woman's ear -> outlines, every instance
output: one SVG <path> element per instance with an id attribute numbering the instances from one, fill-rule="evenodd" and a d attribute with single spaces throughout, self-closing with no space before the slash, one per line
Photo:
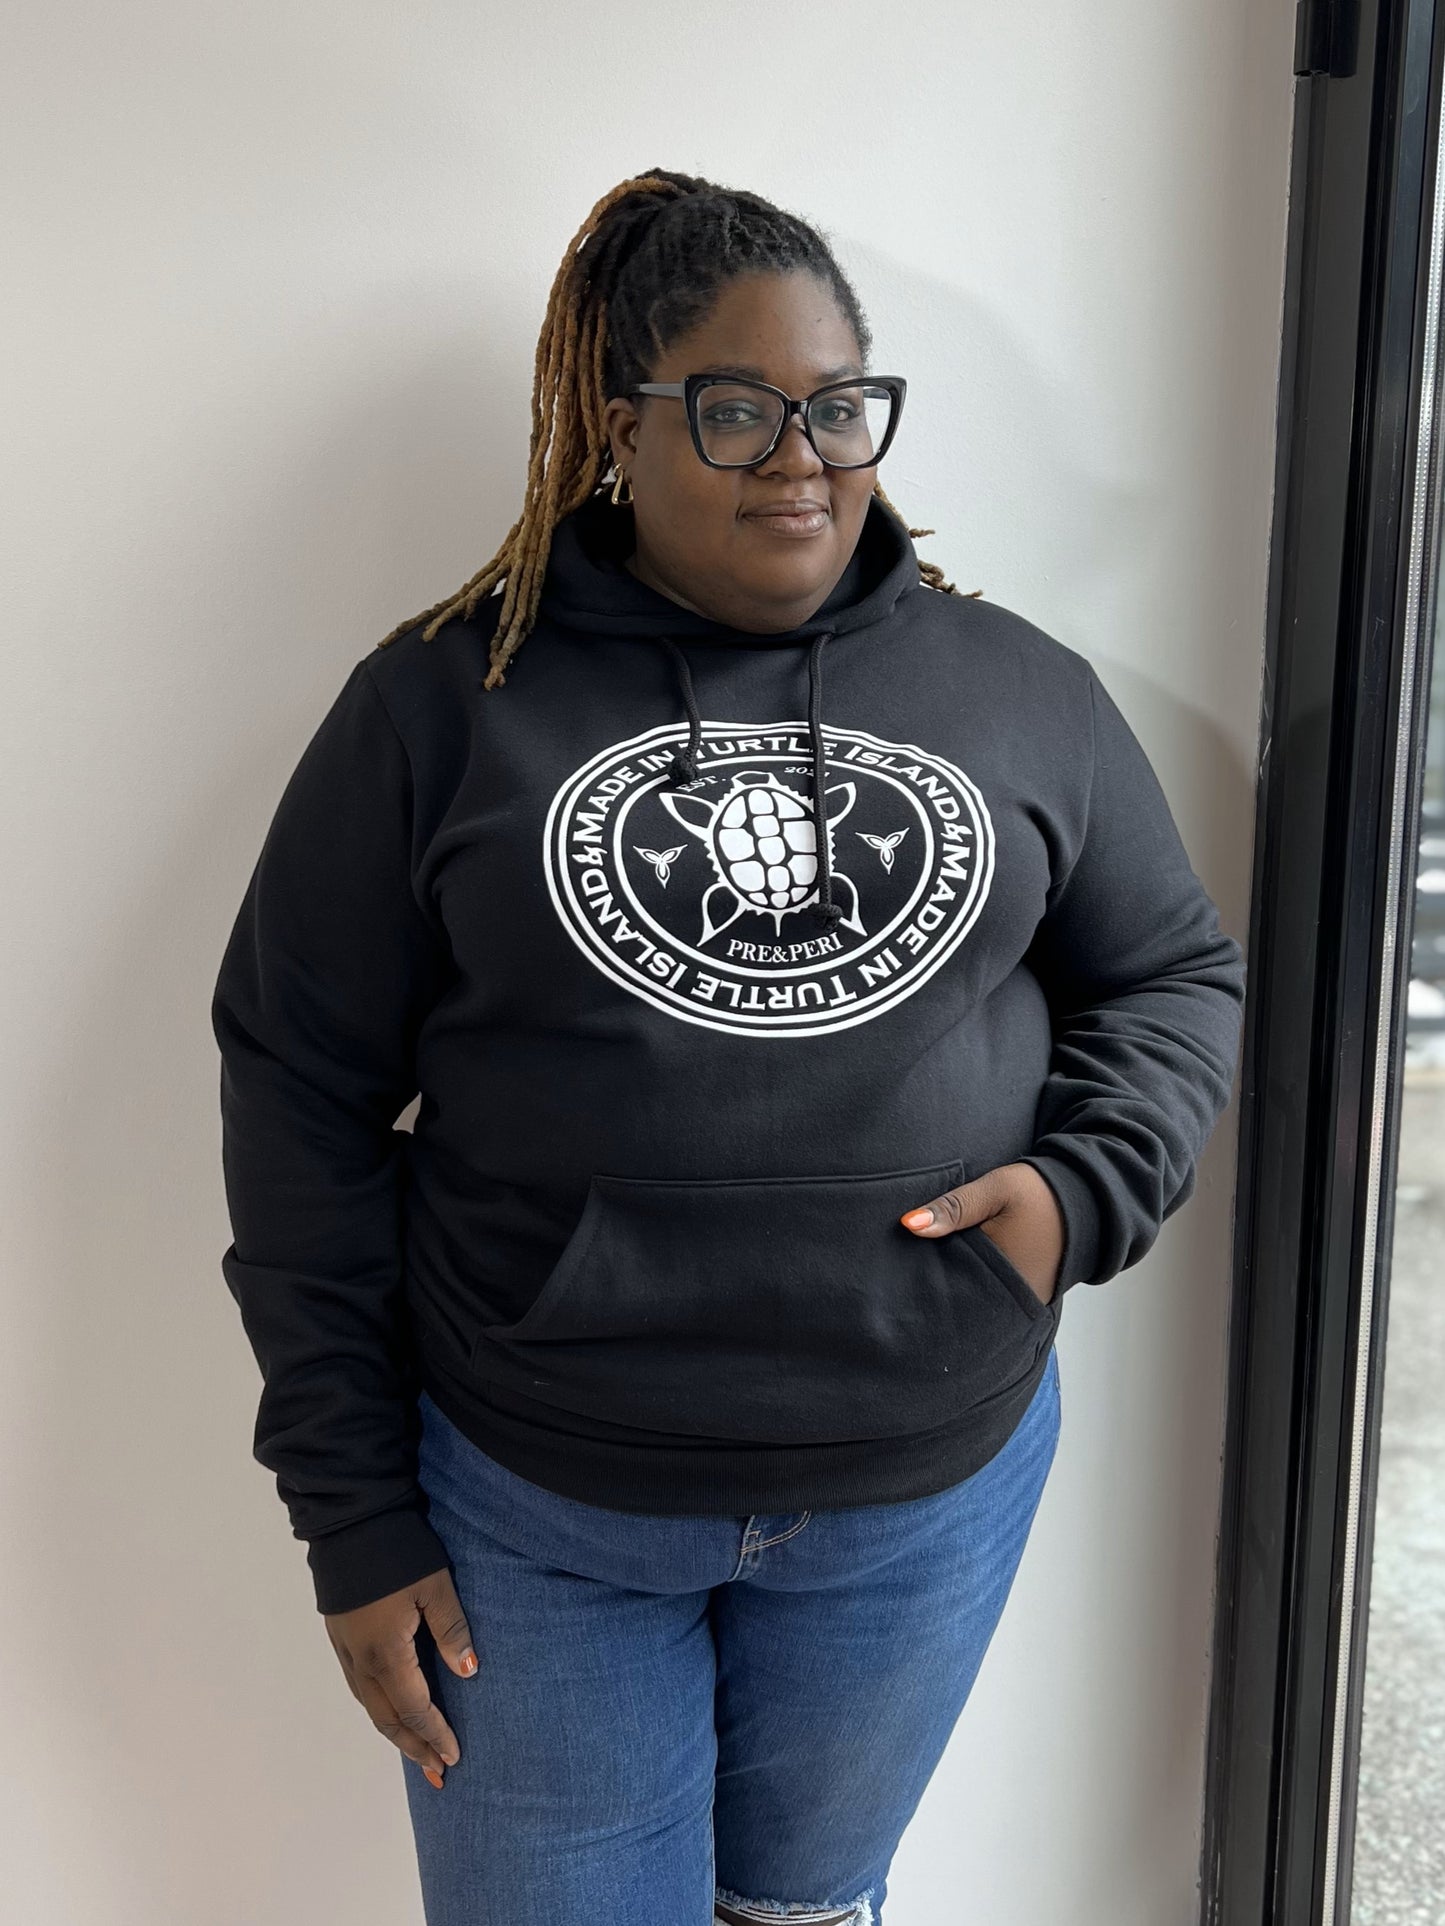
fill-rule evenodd
<path id="1" fill-rule="evenodd" d="M 637 436 L 640 426 L 640 417 L 632 402 L 624 397 L 614 397 L 605 404 L 604 419 L 609 437 L 614 466 L 627 468 L 635 457 Z"/>

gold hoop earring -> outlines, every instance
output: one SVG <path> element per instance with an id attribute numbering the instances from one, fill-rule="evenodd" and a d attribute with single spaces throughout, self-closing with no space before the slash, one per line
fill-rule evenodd
<path id="1" fill-rule="evenodd" d="M 615 505 L 624 505 L 630 503 L 634 500 L 634 493 L 630 480 L 624 471 L 619 468 L 616 477 L 610 496 L 611 502 Z M 628 490 L 624 496 L 621 491 L 625 482 Z"/>

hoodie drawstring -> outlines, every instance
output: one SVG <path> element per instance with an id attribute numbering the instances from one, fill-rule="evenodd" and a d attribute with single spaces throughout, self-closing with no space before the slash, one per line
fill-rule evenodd
<path id="1" fill-rule="evenodd" d="M 822 649 L 834 631 L 822 630 L 813 638 L 809 656 L 809 695 L 808 716 L 812 753 L 812 790 L 819 884 L 818 899 L 812 910 L 816 919 L 829 931 L 844 916 L 843 907 L 833 900 L 831 884 L 831 857 L 824 795 L 825 753 L 821 722 Z M 678 673 L 689 724 L 686 748 L 672 753 L 671 774 L 678 785 L 688 785 L 697 780 L 701 746 L 701 724 L 690 669 L 683 653 L 671 636 L 657 637 L 671 651 Z"/>

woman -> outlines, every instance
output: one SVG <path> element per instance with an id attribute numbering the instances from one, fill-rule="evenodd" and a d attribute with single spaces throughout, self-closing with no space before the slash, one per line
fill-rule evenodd
<path id="1" fill-rule="evenodd" d="M 656 169 L 601 198 L 561 262 L 538 350 L 524 509 L 485 569 L 356 663 L 283 793 L 226 951 L 214 1002 L 233 1242 L 222 1264 L 265 1378 L 254 1442 L 307 1546 L 318 1606 L 354 1696 L 401 1751 L 430 1926 L 879 1921 L 890 1860 L 962 1709 L 1016 1572 L 1059 1432 L 1056 1335 L 1064 1292 L 1136 1264 L 1181 1203 L 1232 1085 L 1244 982 L 1240 945 L 1221 930 L 1142 749 L 1084 657 L 921 562 L 877 475 L 901 419 L 905 381 L 869 371 L 870 335 L 853 288 L 815 229 L 756 196 Z M 413 1131 L 393 1126 L 419 1091 Z"/>

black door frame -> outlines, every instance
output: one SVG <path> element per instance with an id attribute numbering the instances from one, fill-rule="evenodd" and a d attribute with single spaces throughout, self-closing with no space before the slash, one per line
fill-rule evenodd
<path id="1" fill-rule="evenodd" d="M 1228 1411 L 1201 1889 L 1205 1926 L 1347 1926 L 1353 1827 L 1406 994 L 1439 516 L 1431 442 L 1417 439 L 1423 371 L 1438 394 L 1438 342 L 1427 318 L 1441 76 L 1441 0 L 1302 0 L 1299 15 L 1293 156 L 1250 943 L 1250 994 L 1243 1048 Z"/>

